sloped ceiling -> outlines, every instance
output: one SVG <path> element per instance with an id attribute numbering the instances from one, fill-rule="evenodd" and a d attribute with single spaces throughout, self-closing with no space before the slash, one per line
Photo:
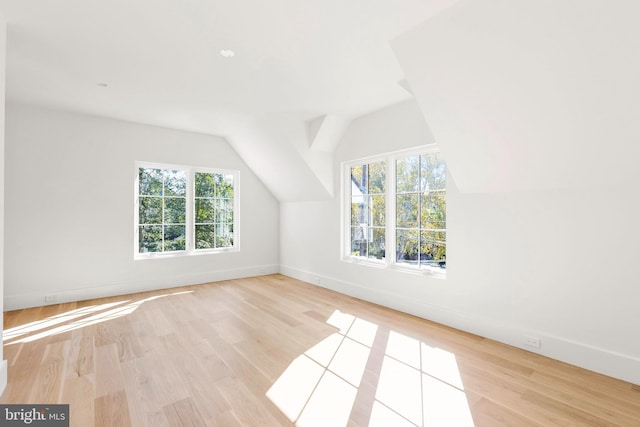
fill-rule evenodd
<path id="1" fill-rule="evenodd" d="M 330 197 L 333 186 L 330 165 L 331 152 L 349 119 L 410 97 L 407 91 L 397 84 L 404 77 L 388 42 L 446 7 L 456 0 L 353 0 L 326 0 L 314 2 L 294 0 L 191 0 L 187 1 L 165 0 L 0 0 L 0 11 L 8 21 L 7 101 L 41 106 L 226 137 L 279 200 L 303 200 Z M 227 59 L 219 54 L 223 49 L 233 49 L 235 56 Z M 309 125 L 321 127 L 309 133 Z M 327 120 L 313 122 L 324 116 Z"/>
<path id="2" fill-rule="evenodd" d="M 481 0 L 463 0 L 393 41 L 392 46 L 427 122 L 445 156 L 451 173 L 460 191 L 472 193 L 584 188 L 605 190 L 611 187 L 630 184 L 640 153 L 640 12 L 640 2 L 633 0 Z"/>

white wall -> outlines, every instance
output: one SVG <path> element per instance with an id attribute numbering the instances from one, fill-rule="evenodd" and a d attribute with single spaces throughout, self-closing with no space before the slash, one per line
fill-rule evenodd
<path id="1" fill-rule="evenodd" d="M 542 354 L 640 384 L 640 342 L 634 338 L 640 327 L 637 304 L 640 292 L 634 272 L 640 238 L 640 208 L 633 185 L 595 194 L 584 190 L 517 191 L 506 193 L 461 193 L 451 178 L 448 183 L 448 228 L 447 279 L 440 279 L 342 262 L 340 258 L 340 196 L 325 202 L 282 203 L 280 229 L 282 272 L 348 294 L 521 347 L 527 334 L 542 338 Z M 340 162 L 434 142 L 433 136 L 416 103 L 410 100 L 353 121 L 336 153 L 335 166 L 338 172 Z M 640 170 L 633 182 L 640 182 Z"/>
<path id="2" fill-rule="evenodd" d="M 640 134 L 640 56 L 638 52 L 640 4 L 637 0 L 462 0 L 393 41 L 392 47 L 430 128 L 448 159 L 451 171 L 461 191 L 465 193 L 560 189 L 608 190 L 632 182 L 636 176 Z"/>
<path id="3" fill-rule="evenodd" d="M 5 101 L 6 49 L 6 21 L 0 12 L 0 203 L 1 201 L 0 210 L 0 314 L 3 310 L 4 302 L 3 286 L 4 282 L 4 213 L 5 209 L 4 188 L 4 180 L 5 160 L 4 151 L 5 146 L 4 139 L 5 117 L 4 111 L 5 107 Z M 3 351 L 0 347 L 0 395 L 5 388 L 7 381 L 7 364 L 3 357 Z M 0 315 L 0 341 L 2 341 L 3 331 L 3 319 Z"/>
<path id="4" fill-rule="evenodd" d="M 279 206 L 277 202 L 224 139 L 215 137 L 45 109 L 9 104 L 7 108 L 6 131 L 6 209 L 5 310 L 43 305 L 45 295 L 59 295 L 61 301 L 75 300 L 276 272 L 279 264 L 278 225 Z M 135 160 L 240 170 L 240 234 L 241 252 L 234 253 L 146 260 L 133 260 Z"/>

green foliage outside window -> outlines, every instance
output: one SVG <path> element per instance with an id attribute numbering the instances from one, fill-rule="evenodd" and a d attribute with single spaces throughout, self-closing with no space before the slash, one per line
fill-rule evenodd
<path id="1" fill-rule="evenodd" d="M 401 263 L 419 265 L 432 265 L 446 267 L 446 166 L 439 152 L 421 155 L 410 156 L 397 160 L 396 165 L 396 262 Z"/>
<path id="2" fill-rule="evenodd" d="M 351 168 L 352 199 L 351 204 L 351 255 L 377 259 L 383 259 L 385 255 L 385 247 L 386 207 L 385 202 L 386 168 L 385 162 L 376 162 L 367 164 L 358 165 Z"/>
<path id="3" fill-rule="evenodd" d="M 139 168 L 138 172 L 139 192 L 139 210 L 138 214 L 139 230 L 138 249 L 140 253 L 180 251 L 185 250 L 186 240 L 186 185 L 187 177 L 185 171 L 150 168 Z"/>
<path id="4" fill-rule="evenodd" d="M 205 173 L 195 172 L 195 249 L 205 249 L 227 247 L 233 246 L 234 200 L 234 190 L 233 175 L 228 175 L 217 173 Z"/>
<path id="5" fill-rule="evenodd" d="M 350 255 L 356 257 L 383 259 L 388 255 L 386 250 L 392 250 L 395 245 L 395 253 L 392 257 L 392 262 L 409 265 L 446 267 L 446 166 L 439 152 L 420 154 L 395 159 L 394 189 L 386 189 L 387 173 L 387 163 L 382 161 L 350 166 Z M 387 245 L 386 238 L 386 199 L 388 195 L 395 198 L 395 223 L 390 225 L 395 231 L 395 242 Z"/>

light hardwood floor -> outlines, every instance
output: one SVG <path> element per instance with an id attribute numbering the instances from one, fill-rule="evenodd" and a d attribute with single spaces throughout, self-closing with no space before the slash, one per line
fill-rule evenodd
<path id="1" fill-rule="evenodd" d="M 378 425 L 388 427 L 419 425 L 440 426 L 610 426 L 640 426 L 640 387 L 492 341 L 300 282 L 281 275 L 273 275 L 22 310 L 5 313 L 4 356 L 9 365 L 9 381 L 0 403 L 70 403 L 71 426 L 278 426 L 282 425 L 355 426 Z"/>

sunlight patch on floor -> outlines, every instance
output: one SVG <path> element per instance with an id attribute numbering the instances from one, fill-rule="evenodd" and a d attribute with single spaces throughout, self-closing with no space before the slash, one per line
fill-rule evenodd
<path id="1" fill-rule="evenodd" d="M 388 356 L 385 356 L 380 374 L 376 396 L 376 400 L 410 421 L 416 425 L 421 425 L 422 415 L 421 374 L 419 370 Z"/>
<path id="2" fill-rule="evenodd" d="M 415 425 L 395 412 L 380 403 L 379 401 L 374 402 L 368 427 L 415 427 Z"/>
<path id="3" fill-rule="evenodd" d="M 132 313 L 139 307 L 146 302 L 165 297 L 191 293 L 194 291 L 183 291 L 152 296 L 138 301 L 130 302 L 129 300 L 103 304 L 69 311 L 64 313 L 49 317 L 49 318 L 3 331 L 3 340 L 5 345 L 11 345 L 30 342 L 47 337 L 63 333 L 126 316 Z"/>
<path id="4" fill-rule="evenodd" d="M 456 359 L 454 354 L 395 331 L 381 328 L 376 324 L 336 310 L 326 322 L 340 331 L 328 336 L 294 360 L 267 392 L 267 397 L 293 422 L 299 427 L 318 426 L 347 426 L 356 400 L 367 410 L 369 426 L 447 426 L 470 427 L 474 426 Z M 369 384 L 377 384 L 374 395 L 357 394 L 364 376 L 369 376 Z"/>
<path id="5" fill-rule="evenodd" d="M 336 375 L 329 371 L 325 371 L 323 376 L 308 402 L 297 422 L 296 425 L 302 427 L 316 427 L 337 426 L 346 425 L 357 393 L 357 388 L 352 386 Z"/>
<path id="6" fill-rule="evenodd" d="M 45 330 L 54 326 L 65 323 L 83 316 L 100 311 L 108 309 L 117 305 L 125 304 L 130 301 L 123 301 L 117 302 L 85 307 L 73 310 L 41 320 L 12 328 L 6 329 L 3 333 L 3 341 L 9 341 L 15 338 L 26 335 L 39 330 Z"/>
<path id="7" fill-rule="evenodd" d="M 327 367 L 333 358 L 341 344 L 344 337 L 338 333 L 334 333 L 318 343 L 304 353 L 306 355 L 324 367 Z"/>
<path id="8" fill-rule="evenodd" d="M 296 420 L 300 415 L 309 398 L 313 393 L 325 370 L 319 365 L 305 355 L 301 355 L 292 362 L 274 385 L 268 391 L 267 395 L 290 420 Z"/>
<path id="9" fill-rule="evenodd" d="M 454 354 L 438 348 L 429 347 L 423 343 L 421 344 L 422 368 L 423 372 L 433 377 L 442 381 L 447 384 L 460 390 L 464 390 L 464 388 L 458 367 L 456 359 Z"/>
<path id="10" fill-rule="evenodd" d="M 329 366 L 329 370 L 348 382 L 355 387 L 359 387 L 370 352 L 370 348 L 354 341 L 349 338 L 345 338 L 336 352 L 334 357 Z"/>
<path id="11" fill-rule="evenodd" d="M 422 375 L 423 387 L 423 402 L 424 422 L 423 426 L 434 426 L 447 426 L 474 427 L 473 421 L 464 392 L 441 381 L 427 375 Z"/>

